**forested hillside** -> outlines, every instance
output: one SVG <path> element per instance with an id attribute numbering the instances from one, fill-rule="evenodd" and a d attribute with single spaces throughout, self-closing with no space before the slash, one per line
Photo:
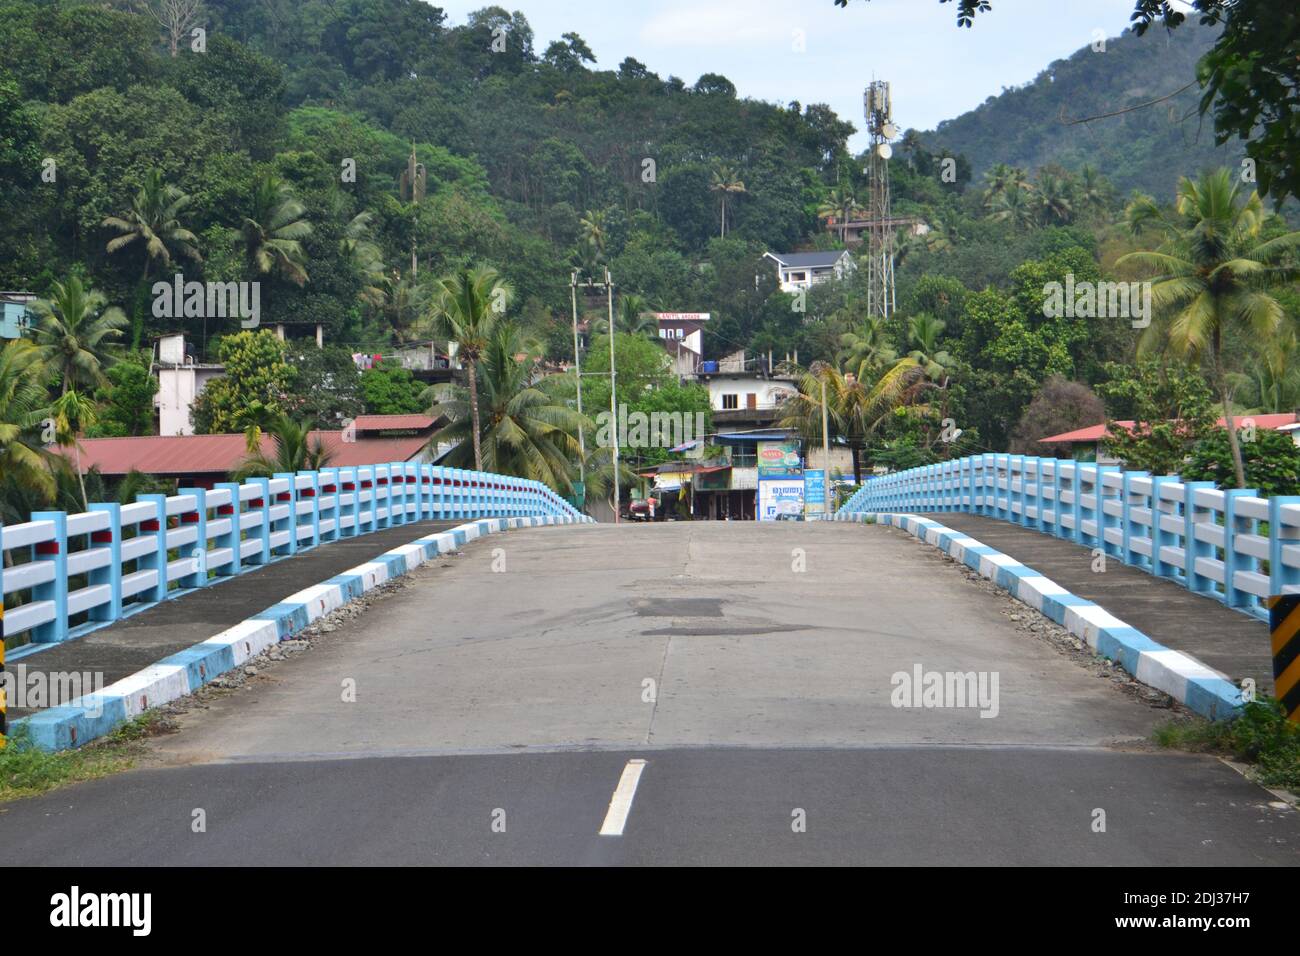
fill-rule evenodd
<path id="1" fill-rule="evenodd" d="M 1215 147 L 1212 126 L 1196 112 L 1201 90 L 1195 85 L 1197 60 L 1210 49 L 1219 31 L 1193 22 L 1173 31 L 1154 29 L 1141 38 L 1128 31 L 1098 47 L 1085 46 L 1066 59 L 1052 62 L 1030 83 L 1003 91 L 974 110 L 940 124 L 920 137 L 929 147 L 966 155 L 978 177 L 998 163 L 1034 169 L 1053 162 L 1075 169 L 1087 162 L 1103 172 L 1123 194 L 1134 189 L 1163 196 L 1176 187 L 1179 176 L 1213 166 L 1239 163 L 1244 154 L 1238 143 Z M 1125 110 L 1131 111 L 1072 126 L 1073 121 Z M 1179 90 L 1183 91 L 1150 107 L 1133 109 Z"/>

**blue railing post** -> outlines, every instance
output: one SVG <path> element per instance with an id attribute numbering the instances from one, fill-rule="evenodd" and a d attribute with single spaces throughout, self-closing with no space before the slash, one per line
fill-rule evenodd
<path id="1" fill-rule="evenodd" d="M 351 537 L 360 533 L 360 514 L 359 510 L 360 492 L 360 481 L 356 468 L 339 469 L 339 482 L 338 517 L 340 536 Z"/>
<path id="2" fill-rule="evenodd" d="M 1085 543 L 1085 539 L 1082 526 L 1083 522 L 1083 510 L 1081 504 L 1082 474 L 1082 464 L 1076 460 L 1070 461 L 1071 469 L 1070 485 L 1071 501 L 1070 509 L 1073 525 L 1069 538 L 1081 546 Z"/>
<path id="3" fill-rule="evenodd" d="M 1284 524 L 1282 517 L 1282 508 L 1290 506 L 1300 506 L 1300 496 L 1274 496 L 1269 499 L 1269 561 L 1270 595 L 1279 595 L 1285 592 L 1290 593 L 1300 589 L 1300 568 L 1285 566 L 1283 548 L 1300 547 L 1300 527 Z"/>
<path id="4" fill-rule="evenodd" d="M 1122 473 L 1122 488 L 1121 492 L 1122 504 L 1122 545 L 1121 556 L 1124 563 L 1137 567 L 1145 567 L 1148 563 L 1146 557 L 1135 551 L 1132 546 L 1132 540 L 1139 527 L 1133 519 L 1134 502 L 1133 498 L 1137 493 L 1132 488 L 1132 481 L 1137 478 L 1150 478 L 1150 473 L 1146 471 L 1127 471 Z"/>
<path id="5" fill-rule="evenodd" d="M 1197 506 L 1195 498 L 1198 491 L 1211 491 L 1216 487 L 1213 481 L 1190 481 L 1183 483 L 1183 507 L 1184 529 L 1183 539 L 1184 557 L 1184 585 L 1189 591 L 1202 594 L 1213 594 L 1215 590 L 1213 579 L 1198 572 L 1196 562 L 1198 558 L 1213 558 L 1213 547 L 1210 543 L 1197 540 L 1196 527 L 1203 517 L 1208 524 L 1214 513 L 1214 509 Z"/>
<path id="6" fill-rule="evenodd" d="M 219 576 L 232 576 L 242 573 L 241 535 L 241 485 L 235 482 L 216 483 L 215 489 L 228 492 L 231 499 L 229 504 L 217 507 L 216 519 L 228 519 L 230 523 L 227 533 L 214 537 L 213 541 L 214 549 L 230 549 L 230 561 L 221 567 L 212 569 Z"/>
<path id="7" fill-rule="evenodd" d="M 339 469 L 335 468 L 321 469 L 319 474 L 318 495 L 321 500 L 319 511 L 322 528 L 319 539 L 323 542 L 332 542 L 338 540 L 341 534 L 340 519 L 341 482 L 339 476 Z M 329 505 L 324 501 L 329 498 Z"/>
<path id="8" fill-rule="evenodd" d="M 1224 563 L 1224 588 L 1223 597 L 1224 603 L 1230 607 L 1249 607 L 1255 602 L 1255 595 L 1234 586 L 1234 578 L 1237 571 L 1254 570 L 1257 565 L 1256 559 L 1238 553 L 1235 539 L 1239 529 L 1239 523 L 1250 520 L 1238 517 L 1236 507 L 1238 499 L 1245 497 L 1257 497 L 1259 492 L 1255 489 L 1226 489 L 1224 493 Z"/>
<path id="9" fill-rule="evenodd" d="M 1175 536 L 1163 528 L 1163 519 L 1167 513 L 1161 497 L 1162 488 L 1166 485 L 1178 483 L 1177 476 L 1165 476 L 1151 477 L 1151 537 L 1152 541 L 1151 572 L 1157 576 L 1176 580 L 1182 570 L 1175 564 L 1164 560 L 1161 555 L 1162 548 L 1176 546 Z"/>
<path id="10" fill-rule="evenodd" d="M 1108 498 L 1118 501 L 1122 496 L 1122 489 L 1114 494 L 1108 492 L 1105 479 L 1107 475 L 1120 473 L 1118 466 L 1104 466 L 1098 465 L 1095 470 L 1095 492 L 1097 541 L 1095 546 L 1101 548 L 1105 554 L 1122 558 L 1122 544 L 1116 544 L 1109 541 L 1106 532 L 1111 529 L 1120 529 L 1121 517 L 1110 514 L 1105 506 Z"/>
<path id="11" fill-rule="evenodd" d="M 54 643 L 66 640 L 68 635 L 67 513 L 60 511 L 42 511 L 31 514 L 32 521 L 50 521 L 53 525 L 53 536 L 51 540 L 33 545 L 33 560 L 49 563 L 53 579 L 32 588 L 33 601 L 50 601 L 53 606 L 53 619 L 33 629 L 31 639 L 33 643 Z"/>
<path id="12" fill-rule="evenodd" d="M 107 513 L 109 528 L 92 532 L 91 539 L 93 545 L 107 549 L 109 553 L 108 565 L 89 571 L 88 582 L 93 586 L 108 586 L 110 594 L 109 600 L 89 609 L 89 619 L 98 622 L 110 622 L 121 618 L 122 602 L 121 514 L 121 505 L 115 502 L 105 503 L 93 503 L 89 505 L 90 511 Z"/>
<path id="13" fill-rule="evenodd" d="M 192 588 L 205 587 L 208 581 L 207 568 L 207 538 L 206 529 L 207 511 L 205 499 L 206 491 L 201 488 L 180 488 L 177 493 L 182 496 L 193 496 L 195 500 L 195 507 L 193 511 L 183 512 L 180 516 L 181 523 L 194 526 L 196 530 L 196 539 L 189 554 L 181 554 L 193 562 L 191 573 L 181 576 L 180 583 L 182 588 Z"/>
<path id="14" fill-rule="evenodd" d="M 137 565 L 142 569 L 154 570 L 156 576 L 151 595 L 152 603 L 161 602 L 167 598 L 169 583 L 168 577 L 166 496 L 158 494 L 146 494 L 137 497 L 137 502 L 147 502 L 154 505 L 156 510 L 155 517 L 141 521 L 138 527 L 137 537 L 149 535 L 153 537 L 155 546 L 151 553 L 141 556 L 137 561 Z"/>
<path id="15" fill-rule="evenodd" d="M 261 547 L 259 551 L 252 554 L 249 559 L 251 564 L 264 565 L 271 561 L 271 516 L 270 511 L 272 503 L 269 478 L 251 478 L 248 483 L 258 488 L 258 497 L 251 499 L 249 503 L 249 512 L 260 511 L 261 520 L 256 529 L 256 533 L 260 539 Z"/>
<path id="16" fill-rule="evenodd" d="M 287 490 L 274 493 L 274 507 L 287 506 L 287 517 L 281 520 L 284 526 L 273 528 L 277 532 L 288 530 L 288 540 L 283 546 L 282 556 L 294 556 L 298 550 L 298 537 L 297 533 L 298 525 L 297 504 L 298 498 L 294 473 L 275 473 L 272 480 L 283 480 L 287 482 Z"/>

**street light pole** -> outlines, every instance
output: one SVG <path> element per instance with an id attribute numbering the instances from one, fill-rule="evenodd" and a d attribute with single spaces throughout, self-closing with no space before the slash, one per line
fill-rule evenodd
<path id="1" fill-rule="evenodd" d="M 581 376 L 576 299 L 577 277 L 577 270 L 571 272 L 571 288 L 575 377 L 577 389 L 577 410 L 581 420 L 583 414 L 581 384 Z M 580 480 L 583 484 L 585 497 L 585 441 L 584 430 L 580 425 L 579 432 L 580 458 Z"/>
<path id="2" fill-rule="evenodd" d="M 610 395 L 611 420 L 614 437 L 612 444 L 613 451 L 612 456 L 613 468 L 615 525 L 620 523 L 621 490 L 618 470 L 619 466 L 618 419 L 616 405 L 615 335 L 614 317 L 612 303 L 612 277 L 607 265 L 604 270 L 605 284 L 607 293 L 610 339 L 610 366 L 611 372 Z"/>

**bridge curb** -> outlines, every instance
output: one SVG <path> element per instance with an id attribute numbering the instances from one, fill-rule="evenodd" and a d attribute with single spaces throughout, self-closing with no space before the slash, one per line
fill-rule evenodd
<path id="1" fill-rule="evenodd" d="M 956 559 L 1084 641 L 1099 655 L 1114 661 L 1141 682 L 1169 695 L 1197 713 L 1212 720 L 1236 716 L 1243 703 L 1240 689 L 1222 675 L 1190 655 L 1161 645 L 1093 602 L 1075 595 L 1034 569 L 964 533 L 955 531 L 932 519 L 898 513 L 845 513 L 832 520 L 865 523 L 869 517 L 877 523 L 901 528 Z"/>
<path id="2" fill-rule="evenodd" d="M 205 684 L 239 666 L 281 641 L 291 639 L 313 622 L 366 593 L 417 568 L 428 561 L 486 535 L 519 528 L 592 522 L 587 516 L 532 516 L 479 519 L 415 539 L 316 585 L 309 586 L 237 624 L 118 681 L 99 692 L 15 721 L 9 735 L 25 726 L 32 744 L 48 751 L 79 746 L 106 734 L 147 710 L 192 693 Z"/>

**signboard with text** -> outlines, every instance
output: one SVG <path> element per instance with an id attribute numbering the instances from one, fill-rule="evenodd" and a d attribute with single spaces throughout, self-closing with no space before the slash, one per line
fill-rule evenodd
<path id="1" fill-rule="evenodd" d="M 799 441 L 759 441 L 757 445 L 757 467 L 759 477 L 798 476 L 802 469 Z"/>
<path id="2" fill-rule="evenodd" d="M 757 521 L 802 520 L 804 483 L 802 478 L 767 478 L 759 480 L 757 516 Z"/>
<path id="3" fill-rule="evenodd" d="M 817 515 L 826 512 L 826 485 L 825 481 L 826 473 L 824 469 L 811 469 L 805 471 L 803 475 L 804 485 L 804 509 L 806 515 Z"/>

